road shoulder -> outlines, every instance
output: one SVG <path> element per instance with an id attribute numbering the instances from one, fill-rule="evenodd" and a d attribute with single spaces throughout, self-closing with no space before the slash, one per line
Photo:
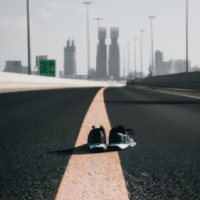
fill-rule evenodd
<path id="1" fill-rule="evenodd" d="M 188 91 L 187 89 L 183 90 L 185 89 L 174 88 L 154 87 L 145 86 L 139 85 L 135 85 L 133 86 L 128 86 L 130 87 L 134 87 L 138 89 L 150 90 L 152 91 L 164 93 L 175 95 L 183 96 L 185 97 L 189 97 L 193 98 L 200 99 L 200 92 Z"/>

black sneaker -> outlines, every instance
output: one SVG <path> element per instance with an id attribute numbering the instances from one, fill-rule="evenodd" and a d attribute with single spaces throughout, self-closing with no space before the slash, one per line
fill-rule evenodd
<path id="1" fill-rule="evenodd" d="M 129 146 L 133 147 L 133 146 L 137 145 L 136 144 L 133 139 L 133 138 L 130 137 L 129 134 L 134 134 L 133 130 L 131 129 L 125 129 L 122 125 L 118 125 L 120 126 L 117 126 L 111 129 L 109 139 L 109 145 L 107 146 L 116 146 L 120 148 L 120 149 L 124 149 L 128 147 Z"/>
<path id="2" fill-rule="evenodd" d="M 88 136 L 88 145 L 90 149 L 90 150 L 95 149 L 101 149 L 105 150 L 107 149 L 106 136 L 105 131 L 103 126 L 100 126 L 100 128 L 95 128 L 95 126 L 92 126 L 93 129 L 90 132 Z"/>

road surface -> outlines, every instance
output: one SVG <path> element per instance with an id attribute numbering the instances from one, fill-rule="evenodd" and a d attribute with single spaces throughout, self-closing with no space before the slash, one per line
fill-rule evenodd
<path id="1" fill-rule="evenodd" d="M 104 99 L 110 123 L 112 127 L 120 124 L 128 128 L 133 128 L 135 132 L 134 139 L 137 143 L 136 147 L 126 149 L 118 152 L 130 199 L 181 199 L 200 199 L 200 121 L 200 100 L 181 96 L 162 93 L 153 90 L 141 89 L 134 87 L 112 87 L 106 89 L 104 93 Z M 0 199 L 10 200 L 15 199 L 44 199 L 53 200 L 56 195 L 63 175 L 72 153 L 69 149 L 73 149 L 82 123 L 86 113 L 94 97 L 100 88 L 83 88 L 81 89 L 63 89 L 25 92 L 0 94 L 0 193 Z"/>
<path id="2" fill-rule="evenodd" d="M 75 144 L 81 125 L 92 100 L 99 88 L 86 88 L 82 89 L 63 89 L 40 91 L 22 92 L 14 93 L 0 94 L 0 181 L 0 199 L 6 200 L 19 199 L 41 199 L 50 200 L 55 198 L 59 186 L 66 167 L 71 155 L 66 149 L 73 148 Z"/>
<path id="3" fill-rule="evenodd" d="M 138 89 L 134 87 L 126 87 L 122 88 L 108 88 L 104 94 L 104 98 L 109 119 L 112 127 L 121 124 L 127 128 L 132 128 L 135 132 L 134 140 L 137 142 L 137 145 L 124 151 L 119 151 L 119 155 L 124 176 L 126 181 L 130 199 L 181 199 L 200 199 L 200 111 L 200 100 L 186 97 L 161 93 L 151 90 Z"/>

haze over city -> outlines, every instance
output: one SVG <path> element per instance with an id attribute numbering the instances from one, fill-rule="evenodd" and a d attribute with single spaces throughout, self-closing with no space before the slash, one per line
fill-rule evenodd
<path id="1" fill-rule="evenodd" d="M 123 47 L 126 47 L 126 73 L 127 71 L 127 42 L 130 42 L 130 71 L 134 71 L 134 65 L 133 38 L 137 37 L 136 47 L 137 55 L 137 71 L 140 71 L 140 29 L 145 29 L 143 36 L 143 64 L 144 74 L 148 73 L 150 49 L 150 24 L 149 15 L 154 15 L 153 25 L 154 41 L 154 53 L 158 50 L 163 52 L 165 61 L 172 59 L 185 59 L 186 44 L 185 40 L 186 34 L 185 28 L 186 8 L 185 0 L 175 0 L 171 1 L 167 0 L 109 0 L 93 0 L 89 7 L 90 49 L 90 68 L 96 68 L 97 38 L 97 21 L 93 19 L 99 17 L 104 19 L 100 21 L 100 27 L 107 27 L 107 34 L 106 43 L 108 46 L 111 42 L 110 37 L 110 27 L 119 27 L 119 37 L 118 42 L 120 46 L 120 63 L 121 77 L 123 74 Z M 69 37 L 75 41 L 76 47 L 77 74 L 87 74 L 87 56 L 86 7 L 81 0 L 34 0 L 30 0 L 29 5 L 30 12 L 31 60 L 31 66 L 33 70 L 35 66 L 35 57 L 39 55 L 47 55 L 49 59 L 56 59 L 56 75 L 58 76 L 59 70 L 63 70 L 64 57 L 63 52 L 64 48 Z M 0 33 L 1 31 L 0 44 L 1 48 L 0 53 L 0 72 L 4 69 L 6 60 L 18 60 L 22 61 L 23 66 L 27 66 L 27 40 L 26 1 L 22 0 L 0 0 Z M 189 0 L 189 59 L 191 62 L 191 66 L 200 66 L 200 53 L 199 49 L 200 43 L 200 27 L 199 23 L 200 15 L 199 10 L 200 4 L 200 0 Z"/>
<path id="2" fill-rule="evenodd" d="M 0 152 L 0 199 L 9 200 L 14 199 L 18 200 L 25 199 L 71 200 L 84 199 L 90 200 L 99 199 L 133 200 L 170 199 L 200 199 L 200 122 L 200 11 L 200 0 L 0 0 Z"/>

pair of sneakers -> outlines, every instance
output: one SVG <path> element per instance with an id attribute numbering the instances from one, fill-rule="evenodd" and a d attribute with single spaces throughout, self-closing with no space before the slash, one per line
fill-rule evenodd
<path id="1" fill-rule="evenodd" d="M 136 144 L 133 139 L 133 138 L 129 137 L 131 136 L 129 135 L 134 133 L 132 129 L 126 129 L 121 125 L 115 127 L 110 130 L 109 138 L 109 142 L 108 146 L 120 147 L 118 148 L 123 149 L 124 149 L 130 146 L 132 147 L 136 145 Z M 98 127 L 100 128 L 95 128 L 95 126 L 92 126 L 92 130 L 90 132 L 88 136 L 88 145 L 90 149 L 90 150 L 97 149 L 101 149 L 106 150 L 107 148 L 106 136 L 104 127 L 102 126 Z"/>

